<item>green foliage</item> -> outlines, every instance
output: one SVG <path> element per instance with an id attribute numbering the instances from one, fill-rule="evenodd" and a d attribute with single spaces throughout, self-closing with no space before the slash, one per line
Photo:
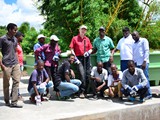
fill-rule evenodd
<path id="1" fill-rule="evenodd" d="M 6 34 L 7 33 L 6 26 L 0 26 L 0 37 Z"/>

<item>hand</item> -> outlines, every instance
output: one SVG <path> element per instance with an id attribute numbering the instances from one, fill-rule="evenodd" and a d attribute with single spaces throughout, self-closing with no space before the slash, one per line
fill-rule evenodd
<path id="1" fill-rule="evenodd" d="M 96 77 L 95 76 L 95 81 L 98 82 L 102 81 L 101 80 L 100 78 Z"/>
<path id="2" fill-rule="evenodd" d="M 146 68 L 146 61 L 144 61 L 141 67 L 143 70 Z"/>
<path id="3" fill-rule="evenodd" d="M 113 63 L 113 56 L 110 56 L 109 62 L 112 63 Z"/>
<path id="4" fill-rule="evenodd" d="M 100 86 L 96 88 L 96 92 L 99 92 L 101 88 Z"/>
<path id="5" fill-rule="evenodd" d="M 80 62 L 76 56 L 75 58 L 75 62 L 76 64 L 80 64 Z"/>
<path id="6" fill-rule="evenodd" d="M 40 84 L 40 88 L 45 88 L 47 84 L 48 83 L 44 82 Z"/>
<path id="7" fill-rule="evenodd" d="M 131 97 L 132 96 L 136 96 L 137 92 L 133 90 L 130 92 Z"/>
<path id="8" fill-rule="evenodd" d="M 56 55 L 54 55 L 52 60 L 54 61 L 58 61 L 59 59 L 60 58 Z"/>
<path id="9" fill-rule="evenodd" d="M 133 89 L 136 93 L 138 90 L 137 86 L 133 86 L 132 89 L 132 91 Z"/>
<path id="10" fill-rule="evenodd" d="M 91 54 L 89 52 L 85 52 L 84 55 L 84 57 L 87 57 Z"/>
<path id="11" fill-rule="evenodd" d="M 40 95 L 38 95 L 36 96 L 35 97 L 36 102 L 37 100 L 41 100 L 41 96 Z"/>

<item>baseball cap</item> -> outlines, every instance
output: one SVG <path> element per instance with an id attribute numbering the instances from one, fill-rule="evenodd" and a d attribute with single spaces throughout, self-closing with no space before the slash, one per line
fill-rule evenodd
<path id="1" fill-rule="evenodd" d="M 87 30 L 87 26 L 83 25 L 81 25 L 80 28 L 81 30 L 83 28 Z"/>
<path id="2" fill-rule="evenodd" d="M 55 35 L 51 35 L 50 40 L 59 41 L 59 38 Z"/>
<path id="3" fill-rule="evenodd" d="M 19 31 L 18 31 L 15 36 L 16 37 L 18 37 L 23 36 L 24 38 L 24 34 L 23 34 Z"/>
<path id="4" fill-rule="evenodd" d="M 47 37 L 42 34 L 39 34 L 37 37 L 37 39 L 44 38 L 45 38 Z"/>
<path id="5" fill-rule="evenodd" d="M 99 29 L 99 32 L 101 30 L 105 31 L 105 29 L 102 25 Z"/>

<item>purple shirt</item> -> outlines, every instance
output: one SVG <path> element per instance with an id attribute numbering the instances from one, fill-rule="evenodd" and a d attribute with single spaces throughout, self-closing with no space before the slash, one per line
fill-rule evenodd
<path id="1" fill-rule="evenodd" d="M 45 69 L 41 70 L 43 71 L 39 71 L 37 69 L 33 70 L 33 71 L 29 79 L 28 90 L 29 92 L 30 90 L 33 86 L 33 82 L 36 82 L 36 85 L 39 85 L 43 82 L 49 77 Z"/>
<path id="2" fill-rule="evenodd" d="M 60 55 L 61 51 L 60 48 L 57 43 L 54 49 L 50 44 L 46 44 L 36 50 L 35 53 L 36 56 L 40 56 L 43 51 L 45 55 L 45 61 L 44 62 L 45 66 L 50 66 L 48 67 L 57 65 L 58 67 L 58 62 L 52 60 L 52 59 L 56 52 L 57 54 L 57 51 Z"/>

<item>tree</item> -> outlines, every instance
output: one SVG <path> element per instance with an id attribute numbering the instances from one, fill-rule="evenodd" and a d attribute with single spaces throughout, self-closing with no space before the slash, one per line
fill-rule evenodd
<path id="1" fill-rule="evenodd" d="M 0 37 L 7 33 L 7 31 L 6 28 L 7 30 L 6 26 L 0 26 Z"/>

